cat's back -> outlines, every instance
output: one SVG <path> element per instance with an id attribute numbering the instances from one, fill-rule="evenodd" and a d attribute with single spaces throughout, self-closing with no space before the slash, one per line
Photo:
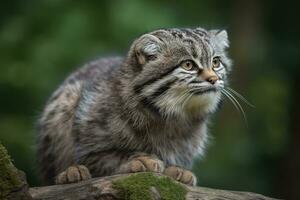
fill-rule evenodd
<path id="1" fill-rule="evenodd" d="M 74 141 L 72 135 L 74 121 L 79 110 L 87 106 L 81 106 L 89 98 L 83 98 L 87 90 L 88 92 L 87 85 L 93 85 L 96 83 L 103 88 L 106 88 L 114 73 L 119 69 L 124 59 L 120 57 L 110 57 L 108 58 L 102 58 L 89 62 L 71 74 L 55 91 L 50 97 L 38 122 L 38 136 L 37 140 L 38 152 L 38 158 L 40 165 L 40 170 L 45 180 L 51 180 L 55 175 L 63 170 L 68 166 L 74 163 L 73 150 L 74 152 Z M 101 95 L 105 94 L 104 90 Z M 53 161 L 49 164 L 49 160 Z"/>
<path id="2" fill-rule="evenodd" d="M 99 80 L 103 79 L 106 80 L 110 78 L 113 72 L 117 70 L 122 65 L 124 58 L 120 57 L 107 57 L 105 58 L 100 58 L 89 62 L 84 65 L 72 74 L 66 79 L 66 83 L 70 82 L 79 81 L 91 81 L 95 79 L 95 78 Z"/>

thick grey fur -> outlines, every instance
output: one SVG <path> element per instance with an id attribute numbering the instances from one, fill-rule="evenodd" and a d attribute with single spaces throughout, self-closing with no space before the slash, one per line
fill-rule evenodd
<path id="1" fill-rule="evenodd" d="M 225 51 L 228 46 L 227 31 L 212 30 L 208 31 L 201 28 L 195 29 L 161 29 L 143 35 L 134 41 L 126 57 L 120 57 L 104 58 L 88 63 L 68 77 L 53 94 L 49 100 L 38 123 L 38 158 L 41 172 L 45 181 L 53 182 L 55 176 L 71 165 L 80 164 L 87 166 L 93 176 L 103 176 L 117 173 L 121 165 L 125 163 L 129 157 L 138 153 L 154 154 L 164 162 L 166 166 L 175 165 L 190 169 L 195 156 L 203 154 L 207 138 L 207 122 L 210 114 L 214 112 L 218 106 L 220 98 L 209 104 L 201 104 L 201 97 L 210 93 L 210 99 L 220 93 L 220 89 L 202 93 L 203 88 L 199 88 L 198 92 L 187 98 L 185 102 L 180 100 L 174 93 L 179 88 L 186 88 L 191 80 L 203 82 L 199 74 L 185 77 L 184 72 L 179 72 L 180 64 L 183 60 L 193 60 L 201 70 L 211 68 L 211 61 L 214 56 L 218 56 L 224 69 L 217 73 L 218 77 L 226 83 L 226 79 L 230 66 L 230 61 L 227 57 Z M 194 104 L 192 111 L 187 108 L 188 104 Z M 199 104 L 191 101 L 195 97 Z"/>

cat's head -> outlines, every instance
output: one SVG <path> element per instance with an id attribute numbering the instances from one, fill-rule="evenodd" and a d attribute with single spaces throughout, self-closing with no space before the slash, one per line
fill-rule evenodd
<path id="1" fill-rule="evenodd" d="M 133 93 L 137 96 L 140 103 L 153 112 L 158 112 L 163 115 L 192 114 L 202 114 L 214 112 L 219 104 L 221 97 L 221 91 L 226 83 L 228 73 L 231 67 L 231 63 L 226 54 L 226 50 L 229 46 L 228 36 L 226 30 L 207 30 L 200 28 L 194 29 L 162 29 L 145 34 L 138 38 L 132 45 L 127 58 L 127 62 L 131 72 L 131 84 Z"/>

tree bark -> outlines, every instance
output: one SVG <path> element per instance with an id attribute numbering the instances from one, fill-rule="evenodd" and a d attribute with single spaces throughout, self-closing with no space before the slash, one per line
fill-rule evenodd
<path id="1" fill-rule="evenodd" d="M 19 199 L 24 200 L 32 200 L 31 196 L 28 192 L 28 185 L 26 181 L 26 178 L 25 173 L 17 169 L 13 164 L 6 150 L 2 145 L 0 142 L 0 199 L 11 200 Z"/>
<path id="2" fill-rule="evenodd" d="M 1 172 L 0 177 L 0 199 L 11 200 L 72 200 L 94 200 L 111 199 L 109 200 L 118 199 L 131 199 L 128 195 L 124 197 L 124 192 L 116 188 L 114 184 L 118 181 L 127 180 L 130 178 L 134 181 L 137 180 L 137 182 L 131 182 L 137 185 L 144 184 L 138 181 L 142 179 L 132 179 L 135 177 L 147 175 L 146 177 L 151 177 L 153 183 L 153 179 L 159 181 L 163 179 L 170 181 L 160 185 L 160 189 L 155 184 L 149 187 L 146 187 L 146 191 L 150 200 L 171 199 L 169 194 L 169 198 L 164 198 L 163 194 L 161 194 L 160 190 L 175 192 L 179 190 L 185 191 L 183 196 L 176 196 L 176 199 L 197 200 L 211 200 L 215 199 L 222 200 L 252 200 L 256 199 L 263 200 L 271 200 L 272 198 L 257 194 L 248 192 L 241 192 L 221 190 L 201 187 L 193 187 L 182 184 L 172 180 L 164 175 L 156 173 L 142 173 L 122 174 L 111 176 L 95 178 L 80 182 L 71 184 L 46 186 L 29 188 L 24 173 L 15 168 L 10 159 L 5 148 L 0 143 L 0 168 Z M 146 199 L 140 191 L 138 191 L 140 195 L 137 199 Z M 167 189 L 170 185 L 177 186 L 169 190 Z M 128 188 L 132 189 L 132 185 L 128 185 Z"/>
<path id="3" fill-rule="evenodd" d="M 122 199 L 122 196 L 120 196 L 119 191 L 114 189 L 111 182 L 134 175 L 132 174 L 123 174 L 121 175 L 117 175 L 100 178 L 95 178 L 85 181 L 79 183 L 63 185 L 56 185 L 50 186 L 29 188 L 31 189 L 29 191 L 33 198 L 33 199 L 58 200 L 73 199 L 71 200 L 88 199 Z M 256 199 L 263 200 L 272 200 L 273 198 L 263 196 L 263 195 L 247 192 L 242 192 L 222 190 L 200 187 L 193 187 L 185 185 L 178 183 L 187 189 L 187 193 L 185 197 L 186 200 L 211 200 L 215 199 L 222 200 L 252 200 Z M 160 195 L 154 190 L 150 188 L 150 192 L 152 193 L 153 199 L 161 199 Z M 164 177 L 164 175 L 152 173 L 158 177 Z M 134 173 L 137 174 L 142 174 L 140 173 Z"/>

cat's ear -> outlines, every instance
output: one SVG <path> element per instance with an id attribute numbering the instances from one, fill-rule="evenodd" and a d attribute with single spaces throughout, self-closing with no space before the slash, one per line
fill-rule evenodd
<path id="1" fill-rule="evenodd" d="M 162 41 L 158 40 L 160 39 L 155 36 L 150 34 L 147 34 L 143 35 L 138 39 L 134 42 L 133 46 L 133 50 L 138 62 L 142 65 L 149 61 L 154 60 L 157 58 L 158 54 L 162 53 L 161 52 L 161 49 Z"/>
<path id="2" fill-rule="evenodd" d="M 214 43 L 219 46 L 223 48 L 227 48 L 229 47 L 229 43 L 227 31 L 225 30 L 210 30 L 209 32 Z"/>

